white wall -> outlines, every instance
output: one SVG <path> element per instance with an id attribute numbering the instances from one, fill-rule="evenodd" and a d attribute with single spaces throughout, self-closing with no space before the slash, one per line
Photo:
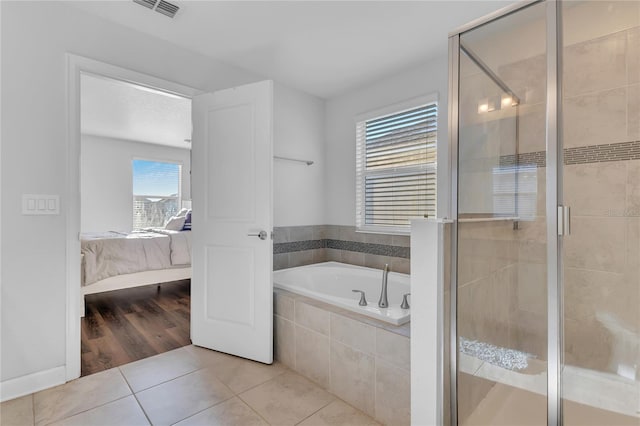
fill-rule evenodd
<path id="1" fill-rule="evenodd" d="M 1 310 L 0 381 L 65 366 L 66 288 L 67 151 L 66 82 L 65 53 L 77 54 L 207 91 L 229 87 L 263 79 L 257 76 L 88 14 L 59 2 L 2 2 L 1 17 L 2 108 L 1 203 L 2 209 Z M 446 141 L 446 58 L 427 64 L 332 100 L 325 105 L 323 123 L 322 100 L 280 87 L 275 96 L 277 120 L 275 154 L 307 158 L 317 162 L 312 166 L 278 163 L 275 167 L 275 224 L 280 226 L 328 223 L 353 226 L 355 211 L 355 139 L 353 116 L 419 95 L 438 91 L 441 107 L 440 140 Z M 26 193 L 60 194 L 60 216 L 22 216 L 21 195 Z"/>
<path id="2" fill-rule="evenodd" d="M 326 205 L 325 216 L 327 224 L 355 226 L 355 116 L 420 96 L 438 92 L 439 115 L 438 120 L 438 159 L 440 173 L 440 164 L 446 164 L 448 160 L 447 120 L 448 108 L 447 104 L 448 86 L 448 62 L 446 57 L 442 57 L 366 87 L 327 101 L 325 110 L 326 118 L 326 144 L 325 183 Z M 438 174 L 438 187 L 445 191 L 448 180 L 446 173 Z"/>
<path id="3" fill-rule="evenodd" d="M 274 88 L 274 155 L 315 161 L 311 167 L 301 163 L 279 160 L 274 160 L 274 226 L 295 226 L 324 224 L 324 100 L 277 83 Z M 131 186 L 131 157 L 179 161 L 188 166 L 190 151 L 137 142 L 83 135 L 82 144 L 82 174 L 81 179 L 82 213 L 81 232 L 96 232 L 108 230 L 130 230 L 131 223 L 132 200 L 130 196 Z M 190 190 L 189 166 L 183 168 L 183 195 L 189 198 Z"/>
<path id="4" fill-rule="evenodd" d="M 176 162 L 182 165 L 182 186 L 181 191 L 183 199 L 190 199 L 190 150 L 159 145 L 90 135 L 82 135 L 81 146 L 81 232 L 131 231 L 133 206 L 132 191 L 132 159 L 141 159 Z"/>
<path id="5" fill-rule="evenodd" d="M 418 219 L 411 221 L 411 303 L 412 307 L 411 318 L 411 359 L 421 361 L 411 363 L 411 423 L 415 425 L 443 425 L 443 410 L 449 407 L 443 407 L 444 396 L 443 381 L 444 332 L 444 317 L 445 313 L 444 304 L 445 279 L 444 258 L 448 254 L 441 249 L 446 246 L 445 240 L 450 230 L 447 226 L 434 220 Z"/>
<path id="6" fill-rule="evenodd" d="M 324 186 L 324 101 L 311 95 L 276 84 L 274 91 L 274 155 L 314 161 L 314 164 L 310 166 L 300 163 L 274 159 L 274 226 L 288 226 L 317 225 L 325 223 L 324 212 L 325 199 Z"/>
<path id="7" fill-rule="evenodd" d="M 263 79 L 249 73 L 188 51 L 165 42 L 97 18 L 58 2 L 2 2 L 1 7 L 2 118 L 1 127 L 2 146 L 1 165 L 2 229 L 1 302 L 1 367 L 0 377 L 3 381 L 65 365 L 66 238 L 67 192 L 67 137 L 65 52 L 74 53 L 204 90 L 213 90 Z M 58 216 L 22 216 L 21 211 L 21 197 L 23 193 L 60 194 L 61 211 Z"/>

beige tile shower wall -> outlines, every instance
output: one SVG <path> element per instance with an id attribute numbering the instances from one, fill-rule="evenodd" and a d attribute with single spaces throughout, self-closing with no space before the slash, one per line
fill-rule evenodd
<path id="1" fill-rule="evenodd" d="M 640 160 L 610 161 L 598 153 L 582 163 L 563 166 L 565 203 L 572 208 L 572 235 L 565 238 L 564 255 L 564 301 L 566 362 L 583 367 L 615 372 L 620 344 L 620 335 L 624 330 L 637 334 L 640 330 L 638 307 L 640 303 Z M 640 90 L 638 85 L 640 65 L 638 40 L 640 29 L 635 28 L 566 47 L 565 52 L 565 117 L 564 128 L 565 146 L 569 148 L 640 140 Z M 546 226 L 544 219 L 546 167 L 538 169 L 538 218 L 533 222 L 521 222 L 518 234 L 517 333 L 519 349 L 535 354 L 543 360 L 546 356 Z M 520 139 L 526 149 L 543 150 L 543 120 L 531 113 L 522 117 Z M 622 360 L 633 365 L 640 360 Z M 602 343 L 594 346 L 594 340 Z"/>
<path id="2" fill-rule="evenodd" d="M 547 354 L 537 342 L 546 343 L 546 278 L 544 271 L 545 253 L 544 194 L 537 199 L 539 209 L 536 214 L 543 216 L 527 222 L 519 221 L 519 229 L 514 229 L 514 221 L 492 221 L 460 224 L 458 247 L 458 328 L 460 337 L 475 339 L 501 346 L 530 351 L 539 356 Z M 460 119 L 469 128 L 465 137 L 467 142 L 461 155 L 466 155 L 467 163 L 458 166 L 470 175 L 460 205 L 463 213 L 493 213 L 495 200 L 494 187 L 495 175 L 494 168 L 503 166 L 503 161 L 510 157 L 513 165 L 514 154 L 539 152 L 545 150 L 545 118 L 546 68 L 545 56 L 538 55 L 504 64 L 489 61 L 499 75 L 520 99 L 519 107 L 497 105 L 496 110 L 480 114 L 477 109 L 477 102 L 488 96 L 501 97 L 502 91 L 485 76 L 464 75 L 465 83 L 460 85 L 467 98 Z M 522 261 L 522 255 L 534 255 L 531 260 Z M 537 175 L 544 186 L 544 173 Z M 486 177 L 485 181 L 475 178 L 483 173 Z M 519 118 L 518 127 L 515 121 L 516 112 Z"/>
<path id="3" fill-rule="evenodd" d="M 574 233 L 565 240 L 565 304 L 567 360 L 577 365 L 602 368 L 611 362 L 612 345 L 592 345 L 593 339 L 611 343 L 614 335 L 603 323 L 602 314 L 613 313 L 629 330 L 638 331 L 640 327 L 638 316 L 638 256 L 633 254 L 639 245 L 638 230 L 640 183 L 638 161 L 612 161 L 598 152 L 587 155 L 583 163 L 564 166 L 565 203 L 572 208 Z M 571 148 L 640 140 L 640 28 L 637 27 L 566 47 L 564 54 L 565 75 L 564 136 L 565 148 Z M 531 222 L 522 221 L 516 234 L 518 254 L 516 288 L 516 318 L 514 326 L 518 349 L 533 353 L 542 359 L 546 358 L 546 274 L 545 167 L 538 167 L 538 216 Z M 527 95 L 539 91 L 535 82 L 544 82 L 544 68 L 536 65 L 543 57 L 535 57 L 500 67 L 500 74 L 516 92 L 525 94 L 525 102 L 520 106 L 519 153 L 545 151 L 544 98 Z M 517 72 L 527 68 L 527 73 Z"/>
<path id="4" fill-rule="evenodd" d="M 513 328 L 516 310 L 516 287 L 518 267 L 518 247 L 512 221 L 488 221 L 484 222 L 460 223 L 458 230 L 458 330 L 459 336 L 468 339 L 481 341 L 504 347 L 514 347 L 515 336 Z"/>
<path id="5" fill-rule="evenodd" d="M 274 342 L 276 359 L 383 423 L 390 425 L 410 425 L 410 341 L 408 337 L 374 326 L 372 322 L 361 322 L 354 318 L 323 309 L 307 299 L 282 291 L 274 292 Z"/>
<path id="6" fill-rule="evenodd" d="M 640 328 L 640 217 L 638 191 L 639 186 L 640 160 L 565 166 L 565 196 L 572 209 L 572 234 L 565 237 L 564 264 L 564 294 L 566 362 L 583 367 L 615 372 L 617 364 L 637 365 L 640 361 L 638 349 L 632 359 L 619 359 L 618 352 L 624 345 L 625 336 L 638 336 Z M 593 345 L 594 340 L 604 344 Z"/>
<path id="7" fill-rule="evenodd" d="M 547 229 L 545 213 L 540 211 L 544 211 L 545 177 L 546 168 L 538 168 L 538 203 L 539 215 L 533 221 L 520 221 L 517 229 L 518 251 L 517 278 L 514 284 L 516 288 L 516 300 L 514 330 L 517 349 L 530 353 L 543 360 L 547 359 L 547 236 Z"/>
<path id="8" fill-rule="evenodd" d="M 572 210 L 572 234 L 565 238 L 564 265 L 565 362 L 587 368 L 615 372 L 618 364 L 640 365 L 640 350 L 625 348 L 625 340 L 640 333 L 640 209 L 640 160 L 628 160 L 568 165 L 564 166 L 564 188 L 566 203 Z M 565 63 L 565 121 L 563 126 L 566 147 L 586 146 L 640 140 L 640 26 L 569 46 L 564 49 Z M 594 346 L 593 341 L 602 342 Z"/>
<path id="9" fill-rule="evenodd" d="M 506 227 L 505 231 L 513 241 L 513 246 L 516 253 L 515 272 L 510 283 L 510 292 L 507 299 L 510 305 L 510 322 L 509 326 L 512 348 L 531 353 L 541 359 L 546 359 L 547 326 L 546 227 L 546 207 L 545 196 L 546 168 L 538 166 L 536 176 L 537 184 L 535 216 L 518 222 L 517 229 Z M 540 166 L 537 162 L 526 157 L 527 153 L 543 152 L 542 160 L 546 149 L 545 127 L 546 121 L 546 55 L 536 55 L 531 57 L 500 66 L 499 74 L 521 99 L 518 109 L 518 152 L 521 157 L 525 153 L 524 161 Z"/>
<path id="10" fill-rule="evenodd" d="M 640 59 L 638 51 L 640 27 L 629 29 L 595 39 L 569 46 L 564 49 L 565 87 L 564 112 L 565 116 L 564 135 L 565 147 L 585 146 L 636 140 L 640 139 L 640 130 L 638 126 L 640 119 L 638 88 L 640 81 Z"/>

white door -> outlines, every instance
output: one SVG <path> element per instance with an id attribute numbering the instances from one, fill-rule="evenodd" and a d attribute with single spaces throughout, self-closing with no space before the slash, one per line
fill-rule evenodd
<path id="1" fill-rule="evenodd" d="M 193 231 L 191 301 L 191 336 L 193 344 L 266 363 L 273 363 L 272 322 L 272 188 L 273 82 L 264 81 L 195 97 L 193 101 L 192 178 Z"/>

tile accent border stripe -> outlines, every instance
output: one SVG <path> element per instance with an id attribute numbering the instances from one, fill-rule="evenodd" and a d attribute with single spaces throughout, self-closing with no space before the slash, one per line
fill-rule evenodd
<path id="1" fill-rule="evenodd" d="M 273 243 L 273 254 L 280 254 L 325 248 L 335 249 L 377 255 L 403 258 L 410 259 L 410 248 L 390 245 L 360 242 L 329 239 L 322 239 L 320 240 L 310 240 L 294 242 L 278 243 Z"/>
<path id="2" fill-rule="evenodd" d="M 640 159 L 640 141 L 629 141 L 629 142 L 595 145 L 583 147 L 570 148 L 564 149 L 564 161 L 565 165 L 617 161 L 632 160 L 636 160 Z"/>
<path id="3" fill-rule="evenodd" d="M 410 247 L 402 247 L 389 245 L 340 240 L 326 239 L 327 248 L 377 255 L 403 258 L 410 259 Z"/>
<path id="4" fill-rule="evenodd" d="M 518 165 L 534 165 L 539 168 L 546 167 L 546 151 L 537 151 L 539 152 L 522 153 L 518 155 Z M 501 167 L 514 166 L 515 164 L 515 154 L 511 155 L 505 155 L 500 157 L 499 163 Z"/>
<path id="5" fill-rule="evenodd" d="M 640 141 L 629 141 L 617 143 L 594 145 L 589 146 L 568 148 L 564 149 L 564 165 L 586 164 L 604 162 L 640 160 Z M 536 152 L 522 153 L 518 155 L 518 165 L 534 165 L 539 168 L 546 167 L 546 151 L 538 151 Z M 515 165 L 515 155 L 502 155 L 499 160 L 500 166 L 511 166 Z"/>
<path id="6" fill-rule="evenodd" d="M 326 248 L 326 239 L 321 239 L 319 240 L 311 240 L 291 242 L 277 243 L 273 243 L 273 254 L 282 254 L 294 252 L 310 250 L 317 249 Z"/>

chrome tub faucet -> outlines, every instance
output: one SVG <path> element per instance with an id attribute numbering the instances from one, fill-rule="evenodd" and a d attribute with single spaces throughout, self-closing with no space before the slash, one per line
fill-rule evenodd
<path id="1" fill-rule="evenodd" d="M 368 304 L 366 300 L 365 292 L 360 290 L 354 289 L 351 291 L 360 294 L 359 306 L 367 306 Z"/>
<path id="2" fill-rule="evenodd" d="M 383 271 L 382 282 L 382 288 L 380 298 L 378 303 L 378 307 L 383 308 L 388 308 L 387 287 L 389 269 L 389 265 L 387 264 L 386 263 Z"/>

